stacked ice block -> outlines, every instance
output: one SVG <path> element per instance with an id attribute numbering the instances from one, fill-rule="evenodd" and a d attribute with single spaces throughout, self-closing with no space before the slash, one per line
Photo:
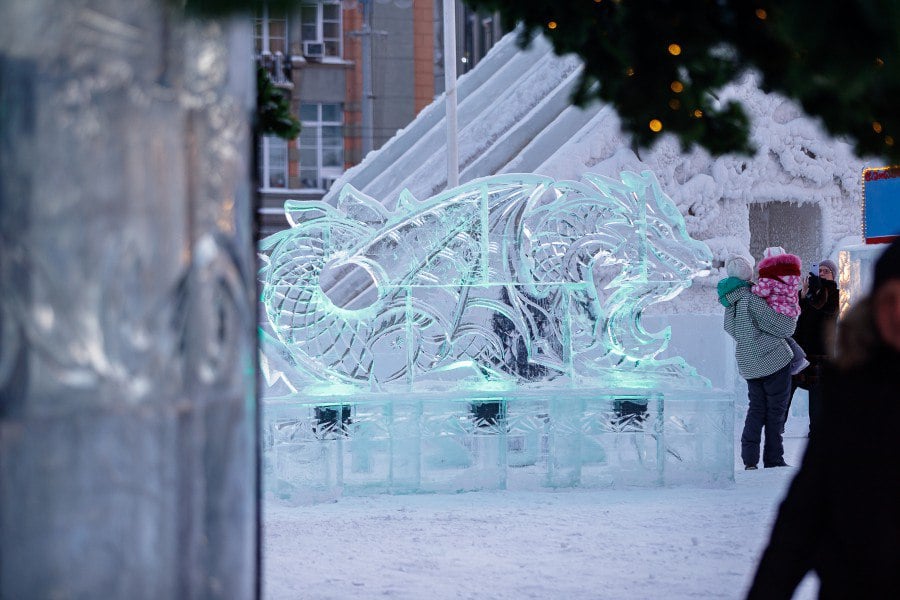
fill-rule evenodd
<path id="1" fill-rule="evenodd" d="M 497 489 L 644 487 L 672 484 L 724 485 L 733 480 L 732 398 L 712 392 L 634 395 L 634 391 L 569 390 L 565 393 L 472 394 L 467 397 L 421 397 L 416 394 L 364 399 L 344 403 L 278 401 L 265 406 L 264 443 L 266 489 L 279 498 L 305 502 L 347 495 L 383 493 L 454 492 Z"/>

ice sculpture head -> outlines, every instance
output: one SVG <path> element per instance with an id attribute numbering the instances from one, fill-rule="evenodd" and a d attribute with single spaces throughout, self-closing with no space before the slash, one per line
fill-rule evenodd
<path id="1" fill-rule="evenodd" d="M 646 379 L 649 374 L 690 372 L 681 362 L 653 360 L 668 342 L 668 331 L 649 333 L 639 323 L 643 309 L 656 302 L 670 299 L 690 285 L 692 278 L 708 272 L 711 254 L 706 245 L 688 237 L 682 216 L 651 173 L 624 173 L 619 181 L 589 174 L 580 181 L 558 181 L 531 174 L 502 175 L 475 180 L 420 203 L 405 191 L 393 211 L 348 185 L 342 190 L 336 207 L 317 202 L 287 202 L 286 209 L 292 228 L 264 240 L 263 301 L 271 331 L 298 369 L 314 380 L 362 384 L 377 388 L 393 383 L 412 385 L 463 371 L 483 378 L 528 383 L 573 380 Z"/>

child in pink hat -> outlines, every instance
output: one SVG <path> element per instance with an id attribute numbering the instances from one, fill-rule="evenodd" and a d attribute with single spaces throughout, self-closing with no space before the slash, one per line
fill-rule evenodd
<path id="1" fill-rule="evenodd" d="M 801 287 L 801 261 L 798 256 L 787 253 L 780 247 L 765 248 L 763 259 L 759 262 L 758 269 L 759 275 L 757 283 L 752 286 L 751 291 L 758 296 L 764 298 L 772 309 L 782 314 L 797 318 L 800 314 L 800 310 L 798 292 Z M 790 365 L 790 374 L 795 375 L 804 369 L 809 365 L 804 350 L 789 336 L 786 340 L 790 346 L 794 356 Z"/>

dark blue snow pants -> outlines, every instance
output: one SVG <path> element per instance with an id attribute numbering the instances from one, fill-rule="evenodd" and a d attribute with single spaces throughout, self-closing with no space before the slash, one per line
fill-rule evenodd
<path id="1" fill-rule="evenodd" d="M 756 466 L 759 461 L 761 436 L 762 429 L 765 428 L 765 440 L 763 452 L 763 463 L 766 468 L 784 465 L 783 452 L 782 427 L 784 416 L 791 390 L 791 379 L 789 364 L 776 372 L 764 377 L 747 380 L 748 388 L 749 405 L 741 438 L 741 455 L 744 465 Z"/>

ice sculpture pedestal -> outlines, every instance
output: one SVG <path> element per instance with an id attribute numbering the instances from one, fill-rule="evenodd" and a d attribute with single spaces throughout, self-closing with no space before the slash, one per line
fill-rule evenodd
<path id="1" fill-rule="evenodd" d="M 475 390 L 467 394 L 414 393 L 328 394 L 300 399 L 269 400 L 264 409 L 265 492 L 283 500 L 304 504 L 349 495 L 388 493 L 416 493 L 511 489 L 651 487 L 678 484 L 723 486 L 733 482 L 733 398 L 729 393 L 711 390 L 654 391 L 635 389 L 546 388 L 539 390 L 520 389 L 505 391 Z"/>

